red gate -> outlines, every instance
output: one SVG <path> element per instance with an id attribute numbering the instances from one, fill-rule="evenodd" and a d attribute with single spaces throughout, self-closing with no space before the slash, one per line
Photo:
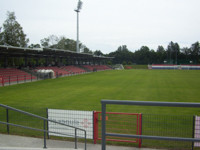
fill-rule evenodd
<path id="1" fill-rule="evenodd" d="M 112 133 L 130 134 L 133 135 L 141 135 L 142 133 L 142 114 L 134 113 L 121 113 L 111 112 L 107 112 L 106 115 L 106 128 L 107 132 Z M 94 112 L 94 143 L 95 145 L 97 140 L 101 140 L 101 112 Z M 110 137 L 108 136 L 106 139 L 108 141 L 126 142 L 133 143 L 138 143 L 138 146 L 141 147 L 141 139 L 133 138 L 112 137 Z"/>

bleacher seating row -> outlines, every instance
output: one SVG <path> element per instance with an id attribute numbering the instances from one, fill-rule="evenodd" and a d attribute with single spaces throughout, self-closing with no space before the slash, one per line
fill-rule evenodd
<path id="1" fill-rule="evenodd" d="M 63 66 L 59 68 L 60 67 L 51 67 L 53 66 L 47 67 L 37 67 L 33 70 L 36 72 L 38 71 L 36 70 L 53 70 L 55 77 L 60 76 L 62 76 L 74 74 L 81 74 L 87 72 L 86 70 L 94 71 L 107 70 L 112 69 L 105 65 L 84 65 L 80 67 L 71 65 L 72 66 Z M 33 75 L 19 69 L 13 68 L 0 68 L 0 86 L 2 83 L 2 79 L 4 83 L 6 83 L 17 82 L 30 80 L 37 79 L 37 77 Z M 83 69 L 86 68 L 85 70 Z"/>
<path id="2" fill-rule="evenodd" d="M 75 66 L 70 65 L 72 66 L 64 66 L 60 68 L 74 74 L 80 74 L 86 72 L 85 70 Z"/>
<path id="3" fill-rule="evenodd" d="M 93 70 L 99 71 L 104 70 L 108 70 L 112 69 L 105 65 L 85 65 L 82 67 L 84 67 L 90 70 L 91 71 L 95 71 Z"/>
<path id="4" fill-rule="evenodd" d="M 71 73 L 67 71 L 59 68 L 57 67 L 37 67 L 35 70 L 35 71 L 40 70 L 53 70 L 55 74 L 55 76 L 59 76 L 68 75 Z"/>
<path id="5" fill-rule="evenodd" d="M 105 65 L 84 65 L 80 67 L 83 67 L 82 68 L 76 66 L 71 65 L 69 66 L 63 66 L 59 68 L 60 67 L 38 67 L 34 70 L 36 71 L 41 69 L 48 70 L 50 69 L 54 71 L 55 73 L 56 74 L 60 76 L 64 75 L 73 74 L 80 74 L 86 72 L 84 69 L 81 69 L 84 68 L 85 68 L 91 71 L 95 71 L 94 70 L 98 71 L 103 70 L 107 70 L 112 69 Z"/>
<path id="6" fill-rule="evenodd" d="M 17 82 L 23 81 L 36 79 L 36 77 L 24 71 L 14 68 L 0 68 L 0 76 L 2 79 L 4 83 Z"/>

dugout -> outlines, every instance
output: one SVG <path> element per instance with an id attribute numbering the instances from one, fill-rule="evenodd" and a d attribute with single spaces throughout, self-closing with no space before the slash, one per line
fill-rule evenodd
<path id="1" fill-rule="evenodd" d="M 48 48 L 23 48 L 19 47 L 7 46 L 0 45 L 0 67 L 5 67 L 3 68 L 12 67 L 20 67 L 18 68 L 24 67 L 28 67 L 47 66 L 56 66 L 77 65 L 106 65 L 113 57 L 96 56 L 92 54 L 82 53 L 78 53 L 73 51 L 67 50 Z"/>

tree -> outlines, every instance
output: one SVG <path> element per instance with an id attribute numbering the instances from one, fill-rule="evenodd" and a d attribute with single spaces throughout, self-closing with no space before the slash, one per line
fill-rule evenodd
<path id="1" fill-rule="evenodd" d="M 94 55 L 99 56 L 104 56 L 104 55 L 100 50 L 96 50 L 95 52 L 94 50 Z"/>
<path id="2" fill-rule="evenodd" d="M 143 46 L 137 51 L 135 51 L 134 56 L 136 63 L 141 64 L 148 64 L 152 63 L 151 58 L 151 54 L 150 56 L 151 52 L 150 50 L 147 46 Z"/>
<path id="3" fill-rule="evenodd" d="M 133 62 L 133 53 L 129 51 L 126 45 L 121 45 L 123 46 L 119 46 L 117 50 L 114 52 L 109 53 L 108 57 L 109 56 L 110 57 L 114 57 L 113 61 L 114 63 L 118 63 L 122 64 L 122 63 L 126 64 L 128 62 Z"/>
<path id="4" fill-rule="evenodd" d="M 57 49 L 62 49 L 66 50 L 75 51 L 76 53 L 76 41 L 74 41 L 74 40 L 63 37 L 60 37 L 58 42 L 56 46 Z M 81 43 L 80 46 L 81 48 Z"/>
<path id="5" fill-rule="evenodd" d="M 163 46 L 158 46 L 157 51 L 156 55 L 157 53 L 157 63 L 161 64 L 165 61 L 166 57 L 166 52 Z"/>
<path id="6" fill-rule="evenodd" d="M 191 62 L 189 61 L 192 61 L 191 53 L 191 49 L 187 47 L 184 47 L 180 49 L 180 53 L 179 60 L 180 64 L 187 64 Z"/>
<path id="7" fill-rule="evenodd" d="M 92 54 L 93 52 L 88 48 L 84 45 L 80 44 L 82 45 L 80 46 L 82 50 L 80 50 L 84 53 Z"/>
<path id="8" fill-rule="evenodd" d="M 32 44 L 27 47 L 29 48 L 41 48 L 40 44 Z"/>
<path id="9" fill-rule="evenodd" d="M 50 48 L 61 49 L 65 50 L 76 51 L 76 41 L 75 41 L 71 39 L 66 38 L 63 36 L 59 37 L 55 35 L 52 35 L 48 36 L 49 37 L 43 39 L 40 41 L 42 46 L 46 48 Z M 80 46 L 82 49 L 82 45 L 80 42 Z"/>
<path id="10" fill-rule="evenodd" d="M 16 21 L 16 17 L 14 12 L 7 12 L 7 18 L 4 23 L 3 26 L 3 32 L 0 33 L 0 44 L 3 45 L 8 45 L 20 47 L 27 47 L 28 45 L 29 40 L 30 39 L 26 38 L 26 34 L 24 34 L 23 29 L 20 24 Z"/>
<path id="11" fill-rule="evenodd" d="M 179 53 L 180 55 L 180 48 L 178 43 L 175 43 L 171 41 L 168 46 L 167 50 L 169 58 L 169 60 L 170 64 L 174 64 L 172 63 L 177 64 L 178 58 Z"/>
<path id="12" fill-rule="evenodd" d="M 161 53 L 165 53 L 165 51 L 164 47 L 159 45 L 157 49 L 157 52 Z"/>
<path id="13" fill-rule="evenodd" d="M 191 52 L 193 57 L 193 59 L 196 63 L 200 63 L 199 62 L 200 57 L 199 59 L 200 51 L 200 43 L 198 42 L 194 42 L 196 43 L 192 44 L 191 48 Z"/>
<path id="14" fill-rule="evenodd" d="M 59 39 L 56 35 L 51 35 L 49 36 L 48 37 L 41 40 L 40 39 L 41 45 L 45 48 L 56 48 L 57 43 L 58 45 Z"/>

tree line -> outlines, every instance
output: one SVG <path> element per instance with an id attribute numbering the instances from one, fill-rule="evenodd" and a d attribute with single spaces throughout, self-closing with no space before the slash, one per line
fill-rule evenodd
<path id="1" fill-rule="evenodd" d="M 200 44 L 198 41 L 192 44 L 191 43 L 191 47 L 186 47 L 180 48 L 179 44 L 175 42 L 171 41 L 166 49 L 161 45 L 155 50 L 151 49 L 147 46 L 142 46 L 140 49 L 133 52 L 128 49 L 126 45 L 119 46 L 116 51 L 112 52 L 108 54 L 104 54 L 99 50 L 91 51 L 87 46 L 82 43 L 81 42 L 79 46 L 82 53 L 86 53 L 93 54 L 99 56 L 103 56 L 114 57 L 110 63 L 117 64 L 164 64 L 162 63 L 169 64 L 196 64 L 200 63 Z M 26 35 L 23 31 L 23 29 L 19 23 L 17 22 L 16 17 L 14 12 L 7 12 L 7 18 L 3 24 L 3 27 L 0 27 L 0 45 L 14 46 L 18 47 L 39 48 L 43 47 L 45 48 L 49 48 L 62 49 L 67 50 L 76 51 L 76 41 L 62 36 L 59 37 L 55 35 L 51 35 L 43 39 L 41 39 L 40 44 L 28 44 L 29 40 Z"/>
<path id="2" fill-rule="evenodd" d="M 146 46 L 142 46 L 140 49 L 135 51 L 136 52 L 131 52 L 127 47 L 126 45 L 119 46 L 117 50 L 114 52 L 109 53 L 107 56 L 114 57 L 113 62 L 114 63 L 125 64 L 129 65 L 134 64 L 199 64 L 200 62 L 200 44 L 198 41 L 192 44 L 191 43 L 191 47 L 186 47 L 180 48 L 179 44 L 172 41 L 168 44 L 168 45 L 166 49 L 162 46 L 158 46 L 157 50 L 150 49 Z"/>

